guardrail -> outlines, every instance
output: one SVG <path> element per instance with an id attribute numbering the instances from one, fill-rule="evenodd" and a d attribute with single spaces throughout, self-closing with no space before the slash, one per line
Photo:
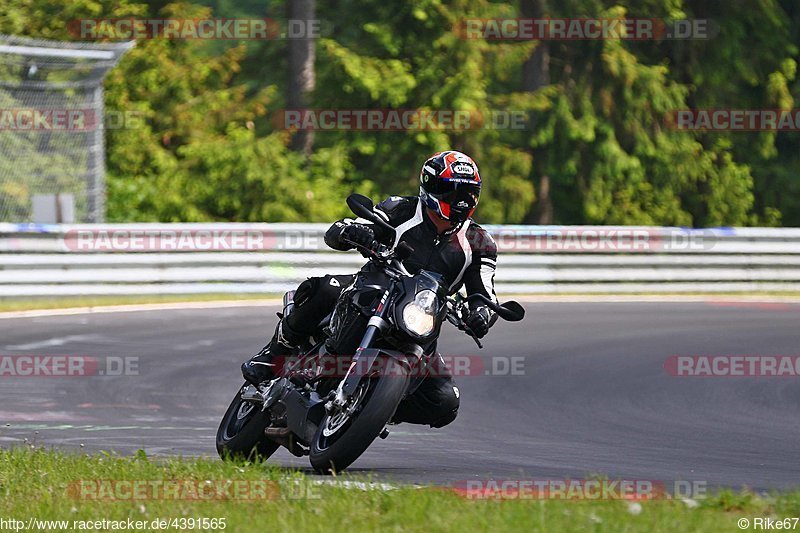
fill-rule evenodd
<path id="1" fill-rule="evenodd" d="M 97 225 L 30 225 L 0 224 L 0 297 L 123 294 L 278 293 L 294 287 L 308 276 L 354 272 L 365 262 L 356 252 L 344 253 L 327 249 L 322 238 L 328 224 L 129 224 Z M 723 228 L 700 230 L 680 228 L 601 226 L 487 226 L 499 249 L 496 283 L 498 294 L 800 291 L 800 228 Z"/>

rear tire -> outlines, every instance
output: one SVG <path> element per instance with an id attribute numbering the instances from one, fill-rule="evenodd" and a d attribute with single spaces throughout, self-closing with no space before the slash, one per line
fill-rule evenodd
<path id="1" fill-rule="evenodd" d="M 281 446 L 266 438 L 263 431 L 270 425 L 271 419 L 268 411 L 262 411 L 260 406 L 251 402 L 244 402 L 241 398 L 242 390 L 247 386 L 246 382 L 237 393 L 222 419 L 216 435 L 216 447 L 221 459 L 259 459 L 266 460 Z"/>
<path id="2" fill-rule="evenodd" d="M 310 463 L 318 473 L 333 473 L 342 471 L 355 461 L 371 444 L 391 419 L 407 388 L 408 371 L 404 365 L 393 358 L 387 357 L 388 361 L 380 367 L 386 370 L 377 377 L 365 378 L 359 387 L 368 387 L 353 413 L 334 434 L 325 435 L 325 431 L 330 422 L 331 416 L 327 413 L 323 418 L 311 444 L 310 451 Z"/>

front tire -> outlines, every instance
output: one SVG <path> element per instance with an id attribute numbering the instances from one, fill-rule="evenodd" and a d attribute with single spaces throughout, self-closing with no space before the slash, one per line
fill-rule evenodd
<path id="1" fill-rule="evenodd" d="M 271 419 L 268 411 L 262 411 L 260 406 L 251 402 L 244 402 L 240 396 L 247 383 L 237 393 L 222 419 L 216 435 L 216 448 L 221 458 L 248 459 L 267 459 L 281 446 L 266 438 L 263 431 L 270 425 Z"/>
<path id="2" fill-rule="evenodd" d="M 320 473 L 333 473 L 342 471 L 355 461 L 371 444 L 391 419 L 407 388 L 408 371 L 404 365 L 395 359 L 388 357 L 380 376 L 364 378 L 353 397 L 357 402 L 351 415 L 342 422 L 340 414 L 325 414 L 310 446 L 310 461 L 313 468 Z"/>

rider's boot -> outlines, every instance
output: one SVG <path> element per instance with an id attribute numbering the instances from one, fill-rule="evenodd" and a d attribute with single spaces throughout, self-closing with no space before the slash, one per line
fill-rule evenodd
<path id="1" fill-rule="evenodd" d="M 286 323 L 285 317 L 279 323 L 269 344 L 249 360 L 242 364 L 241 369 L 244 379 L 248 382 L 256 386 L 263 382 L 272 380 L 280 372 L 283 361 L 286 356 L 293 354 L 298 347 L 304 342 L 305 338 L 291 329 Z"/>

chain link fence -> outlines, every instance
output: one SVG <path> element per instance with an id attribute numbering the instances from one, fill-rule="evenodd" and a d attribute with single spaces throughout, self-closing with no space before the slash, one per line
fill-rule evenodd
<path id="1" fill-rule="evenodd" d="M 0 222 L 37 222 L 36 207 L 52 202 L 53 221 L 102 222 L 105 217 L 105 174 L 102 82 L 106 74 L 132 46 L 134 42 L 94 44 L 40 40 L 0 35 Z"/>

